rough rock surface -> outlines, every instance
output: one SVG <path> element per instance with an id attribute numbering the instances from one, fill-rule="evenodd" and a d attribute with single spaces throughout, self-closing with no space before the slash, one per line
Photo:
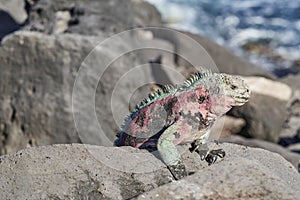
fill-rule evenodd
<path id="1" fill-rule="evenodd" d="M 287 149 L 277 144 L 266 141 L 264 141 L 256 139 L 247 139 L 240 136 L 228 136 L 230 137 L 221 138 L 220 141 L 223 142 L 228 142 L 243 145 L 251 147 L 256 147 L 260 148 L 276 153 L 280 154 L 283 157 L 288 161 L 293 164 L 293 165 L 299 172 L 300 174 L 300 155 L 296 153 L 291 152 Z"/>
<path id="2" fill-rule="evenodd" d="M 226 158 L 217 160 L 214 165 L 208 166 L 206 162 L 200 160 L 198 155 L 189 153 L 188 146 L 178 146 L 188 170 L 197 172 L 196 173 L 179 181 L 170 183 L 172 176 L 163 163 L 153 155 L 144 150 L 140 150 L 129 147 L 106 147 L 78 144 L 45 146 L 25 149 L 13 154 L 0 157 L 0 167 L 1 175 L 0 184 L 1 192 L 0 199 L 47 199 L 51 198 L 58 199 L 127 199 L 142 194 L 137 199 L 179 199 L 183 198 L 188 199 L 286 199 L 297 199 L 299 195 L 300 174 L 295 170 L 293 166 L 279 155 L 265 150 L 248 147 L 227 143 L 217 145 L 210 144 L 210 148 L 223 148 L 226 152 Z"/>
<path id="3" fill-rule="evenodd" d="M 277 143 L 284 123 L 287 118 L 287 104 L 292 94 L 292 90 L 288 85 L 275 81 L 269 80 L 265 78 L 261 77 L 243 77 L 243 78 L 249 86 L 251 91 L 251 96 L 249 101 L 243 106 L 234 108 L 228 113 L 236 117 L 244 118 L 246 122 L 246 126 L 241 130 L 241 135 L 248 137 L 271 141 Z"/>
<path id="4" fill-rule="evenodd" d="M 29 146 L 43 145 L 55 142 L 65 143 L 70 142 L 79 142 L 79 138 L 75 133 L 73 120 L 71 114 L 71 91 L 74 80 L 74 76 L 81 62 L 86 54 L 92 49 L 94 40 L 77 36 L 69 36 L 67 35 L 54 37 L 32 32 L 18 32 L 5 38 L 2 42 L 0 50 L 0 68 L 3 73 L 0 74 L 0 83 L 3 87 L 0 88 L 1 94 L 0 103 L 1 123 L 0 128 L 1 146 L 0 153 L 3 154 L 14 152 L 22 148 Z"/>
<path id="5" fill-rule="evenodd" d="M 120 148 L 95 146 L 89 145 L 74 144 L 72 145 L 56 145 L 25 149 L 13 154 L 0 157 L 0 169 L 1 173 L 0 186 L 1 190 L 0 199 L 127 199 L 171 181 L 171 175 L 163 163 L 152 155 L 132 148 Z"/>
<path id="6" fill-rule="evenodd" d="M 219 147 L 223 148 L 227 154 L 224 160 L 208 167 L 205 167 L 188 177 L 179 181 L 170 183 L 140 195 L 135 199 L 222 199 L 275 199 L 277 200 L 288 199 L 298 200 L 300 195 L 299 189 L 300 179 L 300 175 L 290 163 L 285 160 L 279 155 L 265 150 L 230 144 L 221 144 Z"/>

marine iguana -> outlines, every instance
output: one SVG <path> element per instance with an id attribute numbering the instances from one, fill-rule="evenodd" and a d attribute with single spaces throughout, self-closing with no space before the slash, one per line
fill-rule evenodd
<path id="1" fill-rule="evenodd" d="M 250 92 L 247 86 L 239 76 L 230 75 L 222 73 L 212 73 L 211 71 L 203 70 L 205 71 L 195 73 L 181 85 L 177 86 L 167 85 L 153 93 L 149 94 L 149 97 L 136 106 L 135 110 L 123 121 L 122 130 L 117 133 L 117 138 L 114 143 L 115 146 L 130 146 L 142 149 L 146 149 L 151 152 L 157 150 L 161 158 L 168 168 L 176 180 L 177 180 L 187 175 L 186 169 L 177 150 L 175 145 L 180 144 L 191 143 L 190 152 L 197 152 L 200 156 L 201 160 L 206 160 L 209 165 L 215 162 L 218 156 L 222 158 L 225 156 L 225 151 L 221 149 L 213 150 L 209 151 L 205 144 L 207 141 L 210 133 L 210 129 L 217 118 L 223 115 L 234 106 L 240 106 L 247 102 L 250 96 Z"/>

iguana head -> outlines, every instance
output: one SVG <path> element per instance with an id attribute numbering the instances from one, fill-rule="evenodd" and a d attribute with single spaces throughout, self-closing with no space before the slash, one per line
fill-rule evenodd
<path id="1" fill-rule="evenodd" d="M 220 74 L 220 78 L 223 85 L 224 92 L 229 101 L 232 107 L 233 106 L 240 106 L 244 104 L 249 100 L 250 96 L 250 92 L 249 88 L 242 79 L 238 76 L 231 75 L 225 74 Z"/>

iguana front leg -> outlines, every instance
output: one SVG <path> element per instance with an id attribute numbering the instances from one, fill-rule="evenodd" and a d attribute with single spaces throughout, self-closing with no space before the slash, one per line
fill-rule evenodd
<path id="1" fill-rule="evenodd" d="M 178 135 L 177 131 L 176 133 L 177 128 L 176 130 L 177 125 L 173 123 L 173 125 L 166 129 L 162 135 L 160 137 L 158 141 L 157 147 L 161 157 L 164 163 L 165 163 L 175 179 L 178 180 L 187 175 L 186 169 L 184 165 L 181 160 L 181 157 L 177 150 L 176 145 L 175 147 L 174 141 Z"/>
<path id="2" fill-rule="evenodd" d="M 204 160 L 204 158 L 209 165 L 214 164 L 218 157 L 222 158 L 225 157 L 225 152 L 223 149 L 209 150 L 206 143 L 208 139 L 210 132 L 210 130 L 208 130 L 202 137 L 197 140 L 196 140 L 191 144 L 191 148 L 189 149 L 191 152 L 195 152 L 194 151 L 199 154 L 201 160 Z"/>

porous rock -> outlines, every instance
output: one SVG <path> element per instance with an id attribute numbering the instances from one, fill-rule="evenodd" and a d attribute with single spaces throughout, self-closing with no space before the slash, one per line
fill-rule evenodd
<path id="1" fill-rule="evenodd" d="M 1 173 L 0 186 L 1 190 L 0 199 L 127 199 L 155 188 L 170 181 L 171 177 L 170 173 L 162 162 L 149 153 L 128 147 L 119 148 L 77 144 L 70 145 L 57 145 L 28 148 L 13 154 L 7 155 L 0 157 L 0 169 Z"/>
<path id="2" fill-rule="evenodd" d="M 48 36 L 40 33 L 20 31 L 9 36 L 5 37 L 1 44 L 0 51 L 0 68 L 3 73 L 0 74 L 1 95 L 0 102 L 1 123 L 0 128 L 0 135 L 1 141 L 0 150 L 0 154 L 5 154 L 13 152 L 29 146 L 34 146 L 55 143 L 61 143 L 80 142 L 79 138 L 76 134 L 72 116 L 71 93 L 76 73 L 83 59 L 93 47 L 93 43 L 98 40 L 95 38 L 89 38 L 76 35 Z"/>
<path id="3" fill-rule="evenodd" d="M 205 161 L 201 161 L 196 153 L 190 153 L 186 144 L 178 147 L 189 172 L 196 172 L 192 175 L 175 182 L 169 183 L 173 178 L 164 164 L 156 157 L 145 150 L 141 150 L 130 147 L 108 147 L 78 144 L 65 144 L 28 148 L 15 153 L 0 157 L 0 167 L 1 173 L 0 186 L 2 190 L 0 199 L 47 199 L 51 198 L 60 199 L 126 199 L 133 198 L 139 195 L 138 199 L 212 199 L 297 199 L 299 195 L 298 186 L 300 182 L 300 175 L 293 166 L 279 155 L 262 149 L 248 147 L 227 143 L 217 144 L 209 143 L 210 149 L 224 148 L 227 157 L 218 159 L 216 163 L 210 166 Z"/>
<path id="4" fill-rule="evenodd" d="M 300 175 L 293 166 L 279 155 L 262 149 L 254 148 L 225 143 L 216 147 L 225 149 L 226 157 L 222 160 L 208 167 L 204 167 L 193 175 L 175 182 L 169 183 L 160 187 L 140 195 L 135 199 L 274 199 L 278 200 L 287 199 L 299 199 L 299 194 Z"/>
<path id="5" fill-rule="evenodd" d="M 114 136 L 113 126 L 109 126 L 111 131 L 109 136 L 98 135 L 99 129 L 91 126 L 91 113 L 84 114 L 83 119 L 80 124 L 80 128 L 85 129 L 84 134 L 78 135 L 76 131 L 73 116 L 73 112 L 78 112 L 88 107 L 87 98 L 86 94 L 97 87 L 98 74 L 96 73 L 96 69 L 105 69 L 105 61 L 114 58 L 118 52 L 113 50 L 109 51 L 106 47 L 99 48 L 93 52 L 94 59 L 89 59 L 89 68 L 87 77 L 85 82 L 78 86 L 79 92 L 82 91 L 80 99 L 75 99 L 80 106 L 72 107 L 72 95 L 74 83 L 78 70 L 84 59 L 102 38 L 89 37 L 77 35 L 67 35 L 47 36 L 41 33 L 21 31 L 5 38 L 1 45 L 0 52 L 1 62 L 0 67 L 2 72 L 0 82 L 3 87 L 0 88 L 1 94 L 0 102 L 1 118 L 1 124 L 0 128 L 1 136 L 1 154 L 13 152 L 28 146 L 34 146 L 57 143 L 67 143 L 78 142 L 86 136 L 90 139 L 84 140 L 88 144 L 90 140 L 97 144 L 107 145 L 107 137 L 112 139 Z M 127 63 L 135 63 L 134 55 L 122 59 L 122 63 L 116 61 L 115 63 L 119 73 L 132 66 Z M 113 121 L 113 116 L 106 113 L 111 109 L 107 105 L 111 101 L 97 101 L 96 108 L 112 118 L 106 117 L 109 121 Z M 115 40 L 110 43 L 116 48 L 130 45 Z M 101 88 L 100 94 L 111 90 L 113 86 L 107 80 L 105 88 Z M 109 70 L 112 72 L 109 76 L 117 77 L 119 74 L 113 72 L 113 67 Z M 104 79 L 98 84 L 103 84 Z M 106 77 L 111 80 L 115 79 Z"/>
<path id="6" fill-rule="evenodd" d="M 235 136 L 231 135 L 231 136 L 219 139 L 221 140 L 219 141 L 233 143 L 247 146 L 252 147 L 256 147 L 264 149 L 279 154 L 292 164 L 295 168 L 296 170 L 297 168 L 300 173 L 300 155 L 296 153 L 290 151 L 290 150 L 283 147 L 277 144 L 270 142 L 257 139 L 252 139 L 246 138 L 236 135 Z"/>

